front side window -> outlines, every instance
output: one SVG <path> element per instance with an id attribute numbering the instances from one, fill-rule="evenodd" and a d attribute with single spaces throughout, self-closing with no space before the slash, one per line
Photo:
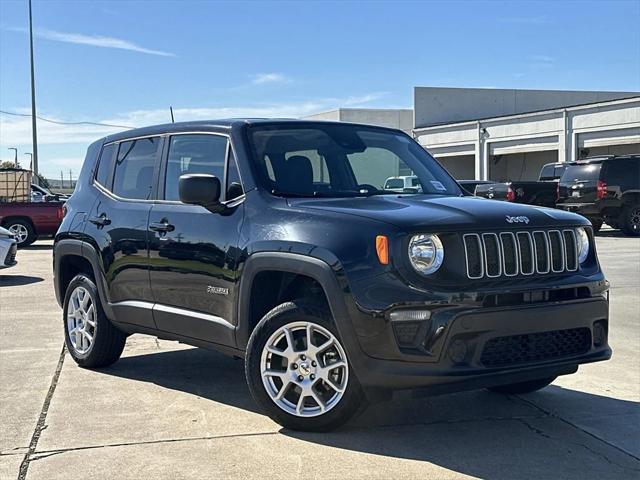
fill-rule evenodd
<path id="1" fill-rule="evenodd" d="M 224 180 L 224 168 L 227 151 L 227 138 L 223 136 L 202 134 L 191 134 L 187 135 L 178 135 L 171 137 L 169 149 L 167 167 L 165 179 L 165 200 L 178 201 L 179 197 L 178 185 L 180 176 L 185 174 L 202 173 L 214 175 L 219 178 L 222 187 Z"/>
<path id="2" fill-rule="evenodd" d="M 396 131 L 355 125 L 305 124 L 296 125 L 288 124 L 254 126 L 249 129 L 249 139 L 261 183 L 274 194 L 282 196 L 301 196 L 344 197 L 376 195 L 401 193 L 414 194 L 461 195 L 461 190 L 452 178 L 427 152 L 408 136 Z M 412 179 L 405 184 L 405 178 Z"/>
<path id="3" fill-rule="evenodd" d="M 145 138 L 121 142 L 118 147 L 112 192 L 118 196 L 129 199 L 149 199 L 151 194 L 154 170 L 158 156 L 158 150 L 161 142 L 159 137 Z"/>

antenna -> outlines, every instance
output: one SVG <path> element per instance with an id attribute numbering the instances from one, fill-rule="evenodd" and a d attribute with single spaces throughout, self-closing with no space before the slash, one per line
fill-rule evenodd
<path id="1" fill-rule="evenodd" d="M 172 123 L 175 123 L 174 115 L 172 106 L 170 106 L 170 110 L 171 118 Z"/>

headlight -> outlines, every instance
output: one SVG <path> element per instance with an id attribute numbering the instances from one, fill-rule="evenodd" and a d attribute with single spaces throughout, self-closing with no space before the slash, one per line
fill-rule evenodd
<path id="1" fill-rule="evenodd" d="M 580 264 L 584 262 L 587 258 L 589 251 L 589 238 L 587 233 L 584 227 L 577 227 L 576 230 L 577 245 L 578 255 L 578 260 Z"/>
<path id="2" fill-rule="evenodd" d="M 420 273 L 426 275 L 436 272 L 443 263 L 444 255 L 444 250 L 441 242 L 438 236 L 433 234 L 422 234 L 411 237 L 408 250 L 409 258 L 414 269 Z"/>

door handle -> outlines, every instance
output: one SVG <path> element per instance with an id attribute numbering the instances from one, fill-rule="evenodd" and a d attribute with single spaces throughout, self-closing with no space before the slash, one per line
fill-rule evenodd
<path id="1" fill-rule="evenodd" d="M 164 219 L 159 222 L 153 222 L 149 224 L 149 229 L 156 232 L 162 233 L 171 232 L 175 229 L 174 225 L 170 224 L 167 219 Z"/>
<path id="2" fill-rule="evenodd" d="M 95 216 L 90 218 L 89 221 L 93 224 L 99 226 L 97 227 L 102 227 L 110 224 L 112 222 L 111 221 L 104 212 L 99 216 Z"/>

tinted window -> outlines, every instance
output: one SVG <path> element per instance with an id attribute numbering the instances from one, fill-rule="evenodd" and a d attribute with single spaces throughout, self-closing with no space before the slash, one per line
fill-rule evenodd
<path id="1" fill-rule="evenodd" d="M 416 193 L 423 191 L 430 194 L 451 195 L 460 195 L 461 191 L 454 180 L 446 172 L 426 151 L 410 138 L 396 131 L 347 125 L 302 124 L 296 125 L 285 124 L 274 126 L 257 126 L 250 129 L 250 141 L 263 186 L 280 196 L 321 196 L 340 197 L 391 194 L 385 187 L 386 179 L 397 178 L 402 171 L 417 177 Z M 399 188 L 405 187 L 401 179 Z"/>
<path id="2" fill-rule="evenodd" d="M 243 190 L 235 156 L 232 149 L 229 149 L 229 158 L 227 171 L 226 188 L 226 200 L 231 200 L 240 196 L 243 194 Z"/>
<path id="3" fill-rule="evenodd" d="M 153 177 L 157 154 L 160 143 L 160 138 L 156 137 L 121 142 L 119 146 L 116 162 L 112 192 L 123 198 L 136 199 L 149 199 L 151 194 Z"/>
<path id="4" fill-rule="evenodd" d="M 554 165 L 549 164 L 551 165 L 545 165 L 541 171 L 539 176 L 540 180 L 544 180 L 551 179 L 554 177 Z"/>
<path id="5" fill-rule="evenodd" d="M 607 185 L 612 186 L 625 187 L 632 186 L 636 188 L 640 185 L 640 174 L 639 169 L 640 163 L 640 159 L 628 158 L 623 158 L 621 159 L 613 159 L 606 162 L 604 175 Z"/>
<path id="6" fill-rule="evenodd" d="M 179 177 L 184 174 L 199 173 L 213 174 L 220 179 L 221 185 L 224 180 L 224 167 L 227 150 L 227 138 L 222 136 L 201 134 L 179 135 L 171 137 L 165 182 L 165 200 L 179 201 L 178 185 Z"/>
<path id="7" fill-rule="evenodd" d="M 103 148 L 100 157 L 99 161 L 98 168 L 95 179 L 98 183 L 108 188 L 110 186 L 107 184 L 111 170 L 111 161 L 116 145 L 117 144 L 109 144 Z"/>
<path id="8" fill-rule="evenodd" d="M 601 163 L 589 163 L 587 164 L 569 165 L 562 176 L 562 181 L 571 183 L 575 181 L 591 181 L 596 182 L 599 176 L 601 165 Z"/>

